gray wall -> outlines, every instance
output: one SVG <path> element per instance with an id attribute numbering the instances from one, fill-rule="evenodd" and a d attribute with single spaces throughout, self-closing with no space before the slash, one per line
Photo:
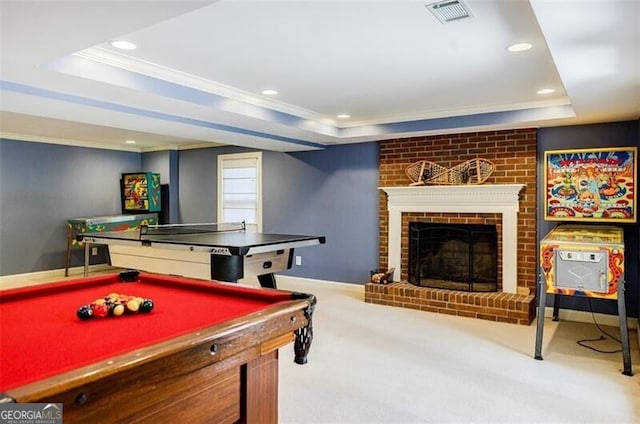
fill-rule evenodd
<path id="1" fill-rule="evenodd" d="M 64 268 L 66 249 L 66 221 L 71 218 L 121 213 L 120 184 L 120 173 L 140 171 L 140 154 L 135 153 L 0 139 L 0 275 L 6 275 Z M 75 249 L 72 263 L 77 266 L 82 263 L 82 249 Z"/>
<path id="2" fill-rule="evenodd" d="M 617 123 L 547 128 L 543 128 L 538 131 L 538 187 L 543 187 L 544 163 L 544 152 L 550 150 L 616 147 L 640 146 L 640 121 L 630 121 Z M 624 229 L 625 245 L 625 268 L 626 290 L 625 297 L 628 316 L 638 317 L 638 306 L 640 299 L 638 265 L 639 259 L 638 248 L 639 224 L 616 224 Z M 573 296 L 559 296 L 561 308 L 586 311 L 593 310 L 597 312 L 612 314 L 617 314 L 617 303 L 609 300 L 595 299 L 589 300 L 581 297 Z M 543 221 L 544 189 L 539 189 L 538 241 L 560 222 Z M 548 306 L 552 305 L 553 299 L 548 296 L 547 301 Z"/>
<path id="3" fill-rule="evenodd" d="M 178 186 L 178 206 L 182 223 L 198 223 L 217 222 L 217 155 L 245 152 L 250 150 L 234 147 L 222 147 L 220 148 L 208 148 L 179 151 L 178 168 L 179 181 Z"/>
<path id="4" fill-rule="evenodd" d="M 148 172 L 152 172 L 159 173 L 161 178 L 161 184 L 169 184 L 171 178 L 170 155 L 170 151 L 159 151 L 155 152 L 142 153 L 141 157 L 141 170 Z"/>
<path id="5" fill-rule="evenodd" d="M 179 183 L 178 158 L 178 151 L 174 150 L 150 152 L 141 154 L 141 170 L 159 173 L 161 178 L 161 184 L 168 187 L 168 199 L 162 199 L 163 203 L 163 210 L 166 202 L 168 205 L 168 210 L 161 211 L 160 216 L 161 223 L 165 224 L 170 223 L 180 223 L 178 191 Z"/>
<path id="6" fill-rule="evenodd" d="M 323 151 L 292 153 L 263 152 L 263 231 L 268 232 L 296 234 L 316 234 L 326 236 L 328 242 L 324 245 L 296 250 L 296 255 L 302 256 L 302 266 L 294 266 L 287 274 L 311 278 L 358 283 L 368 282 L 369 270 L 377 268 L 378 254 L 378 165 L 379 159 L 377 142 L 341 146 L 331 146 Z M 216 222 L 217 176 L 217 155 L 244 152 L 248 149 L 227 147 L 179 151 L 180 208 L 182 222 Z"/>
<path id="7" fill-rule="evenodd" d="M 264 187 L 264 226 L 266 231 L 281 233 L 306 234 L 317 234 L 326 236 L 326 245 L 302 249 L 295 253 L 302 256 L 302 267 L 294 267 L 289 271 L 290 275 L 363 284 L 370 279 L 369 271 L 378 267 L 379 203 L 378 183 L 379 179 L 379 151 L 377 142 L 339 146 L 329 146 L 325 151 L 293 153 L 286 155 L 266 154 L 262 161 L 266 164 Z"/>

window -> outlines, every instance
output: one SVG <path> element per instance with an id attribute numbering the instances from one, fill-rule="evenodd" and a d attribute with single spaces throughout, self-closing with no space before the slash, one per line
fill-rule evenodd
<path id="1" fill-rule="evenodd" d="M 238 222 L 245 221 L 249 230 L 262 231 L 262 215 L 261 152 L 256 152 L 249 153 L 218 155 L 218 222 Z"/>

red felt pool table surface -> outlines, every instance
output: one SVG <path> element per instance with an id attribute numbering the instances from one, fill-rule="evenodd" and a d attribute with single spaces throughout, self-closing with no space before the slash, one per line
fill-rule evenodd
<path id="1" fill-rule="evenodd" d="M 253 313 L 279 302 L 289 300 L 291 295 L 287 292 L 264 290 L 162 276 L 141 274 L 137 282 L 120 282 L 116 274 L 0 292 L 0 392 L 116 356 L 146 346 Z M 85 320 L 78 319 L 76 312 L 78 308 L 111 293 L 119 293 L 153 299 L 154 307 L 151 312 Z"/>

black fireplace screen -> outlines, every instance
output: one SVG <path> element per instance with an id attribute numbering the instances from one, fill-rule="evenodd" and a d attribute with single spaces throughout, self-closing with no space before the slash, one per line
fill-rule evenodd
<path id="1" fill-rule="evenodd" d="M 495 225 L 470 224 L 439 224 L 419 222 L 410 222 L 409 227 L 409 267 L 408 278 L 410 283 L 419 286 L 476 292 L 486 292 L 497 291 L 497 233 Z"/>

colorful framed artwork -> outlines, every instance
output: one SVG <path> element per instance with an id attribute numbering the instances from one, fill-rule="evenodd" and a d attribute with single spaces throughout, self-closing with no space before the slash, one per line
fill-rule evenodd
<path id="1" fill-rule="evenodd" d="M 548 221 L 561 221 L 636 222 L 636 196 L 635 183 L 637 176 L 637 147 L 545 151 L 544 187 L 546 191 L 544 219 Z"/>

